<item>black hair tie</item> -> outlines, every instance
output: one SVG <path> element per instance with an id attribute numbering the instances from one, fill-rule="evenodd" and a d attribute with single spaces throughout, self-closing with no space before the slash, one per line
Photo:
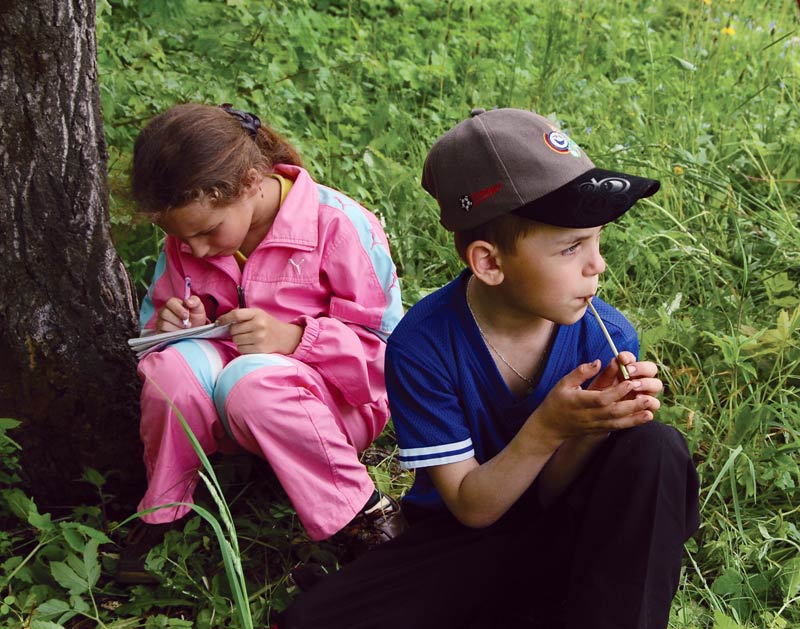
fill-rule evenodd
<path id="1" fill-rule="evenodd" d="M 261 126 L 261 121 L 256 115 L 235 109 L 228 102 L 219 106 L 226 112 L 237 119 L 240 124 L 250 135 L 254 139 L 256 139 L 258 130 Z"/>

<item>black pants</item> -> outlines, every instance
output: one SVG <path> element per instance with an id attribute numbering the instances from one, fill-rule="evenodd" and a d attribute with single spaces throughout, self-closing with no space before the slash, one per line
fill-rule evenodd
<path id="1" fill-rule="evenodd" d="M 497 524 L 482 530 L 462 526 L 448 512 L 422 518 L 412 511 L 410 531 L 330 575 L 297 599 L 284 615 L 279 629 L 511 629 L 526 627 L 578 629 L 662 629 L 667 627 L 671 602 L 678 586 L 683 544 L 699 525 L 697 474 L 682 436 L 674 428 L 654 422 L 612 434 L 597 451 L 584 472 L 561 498 L 545 511 L 535 498 L 535 484 Z"/>

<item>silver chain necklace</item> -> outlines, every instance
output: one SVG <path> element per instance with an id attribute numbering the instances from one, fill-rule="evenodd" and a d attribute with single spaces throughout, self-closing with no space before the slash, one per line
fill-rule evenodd
<path id="1" fill-rule="evenodd" d="M 466 303 L 476 325 L 483 340 L 487 345 L 508 368 L 521 379 L 527 383 L 530 389 L 535 388 L 536 382 L 531 378 L 527 377 L 515 368 L 489 340 L 482 328 L 470 302 L 470 288 L 474 275 L 469 278 L 466 289 Z M 546 348 L 537 367 L 537 372 L 547 352 Z"/>

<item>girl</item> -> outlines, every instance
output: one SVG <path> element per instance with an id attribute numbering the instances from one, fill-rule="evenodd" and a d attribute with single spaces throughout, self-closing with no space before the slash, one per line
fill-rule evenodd
<path id="1" fill-rule="evenodd" d="M 206 453 L 230 452 L 238 446 L 264 458 L 275 472 L 312 540 L 329 537 L 364 514 L 390 538 L 397 521 L 396 503 L 378 493 L 358 455 L 379 435 L 389 418 L 384 377 L 385 340 L 403 314 L 397 278 L 384 233 L 376 217 L 345 195 L 312 181 L 295 149 L 254 115 L 231 108 L 186 103 L 155 117 L 142 131 L 135 143 L 131 183 L 135 201 L 168 235 L 140 314 L 143 333 L 164 332 L 216 322 L 231 325 L 231 340 L 183 340 L 142 358 L 138 370 L 143 381 L 141 430 L 148 485 L 139 510 L 176 502 L 190 503 L 197 480 L 198 459 L 170 403 L 182 413 Z M 148 524 L 163 524 L 182 518 L 189 506 L 160 509 L 141 517 Z"/>

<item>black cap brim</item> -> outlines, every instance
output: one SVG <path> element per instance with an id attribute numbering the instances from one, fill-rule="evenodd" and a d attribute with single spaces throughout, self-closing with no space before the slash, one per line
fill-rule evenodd
<path id="1" fill-rule="evenodd" d="M 562 227 L 577 228 L 595 227 L 609 223 L 617 219 L 635 204 L 638 200 L 655 194 L 660 189 L 660 181 L 638 177 L 618 172 L 594 168 L 580 175 L 566 184 L 547 194 L 514 210 L 513 214 L 544 223 Z"/>

